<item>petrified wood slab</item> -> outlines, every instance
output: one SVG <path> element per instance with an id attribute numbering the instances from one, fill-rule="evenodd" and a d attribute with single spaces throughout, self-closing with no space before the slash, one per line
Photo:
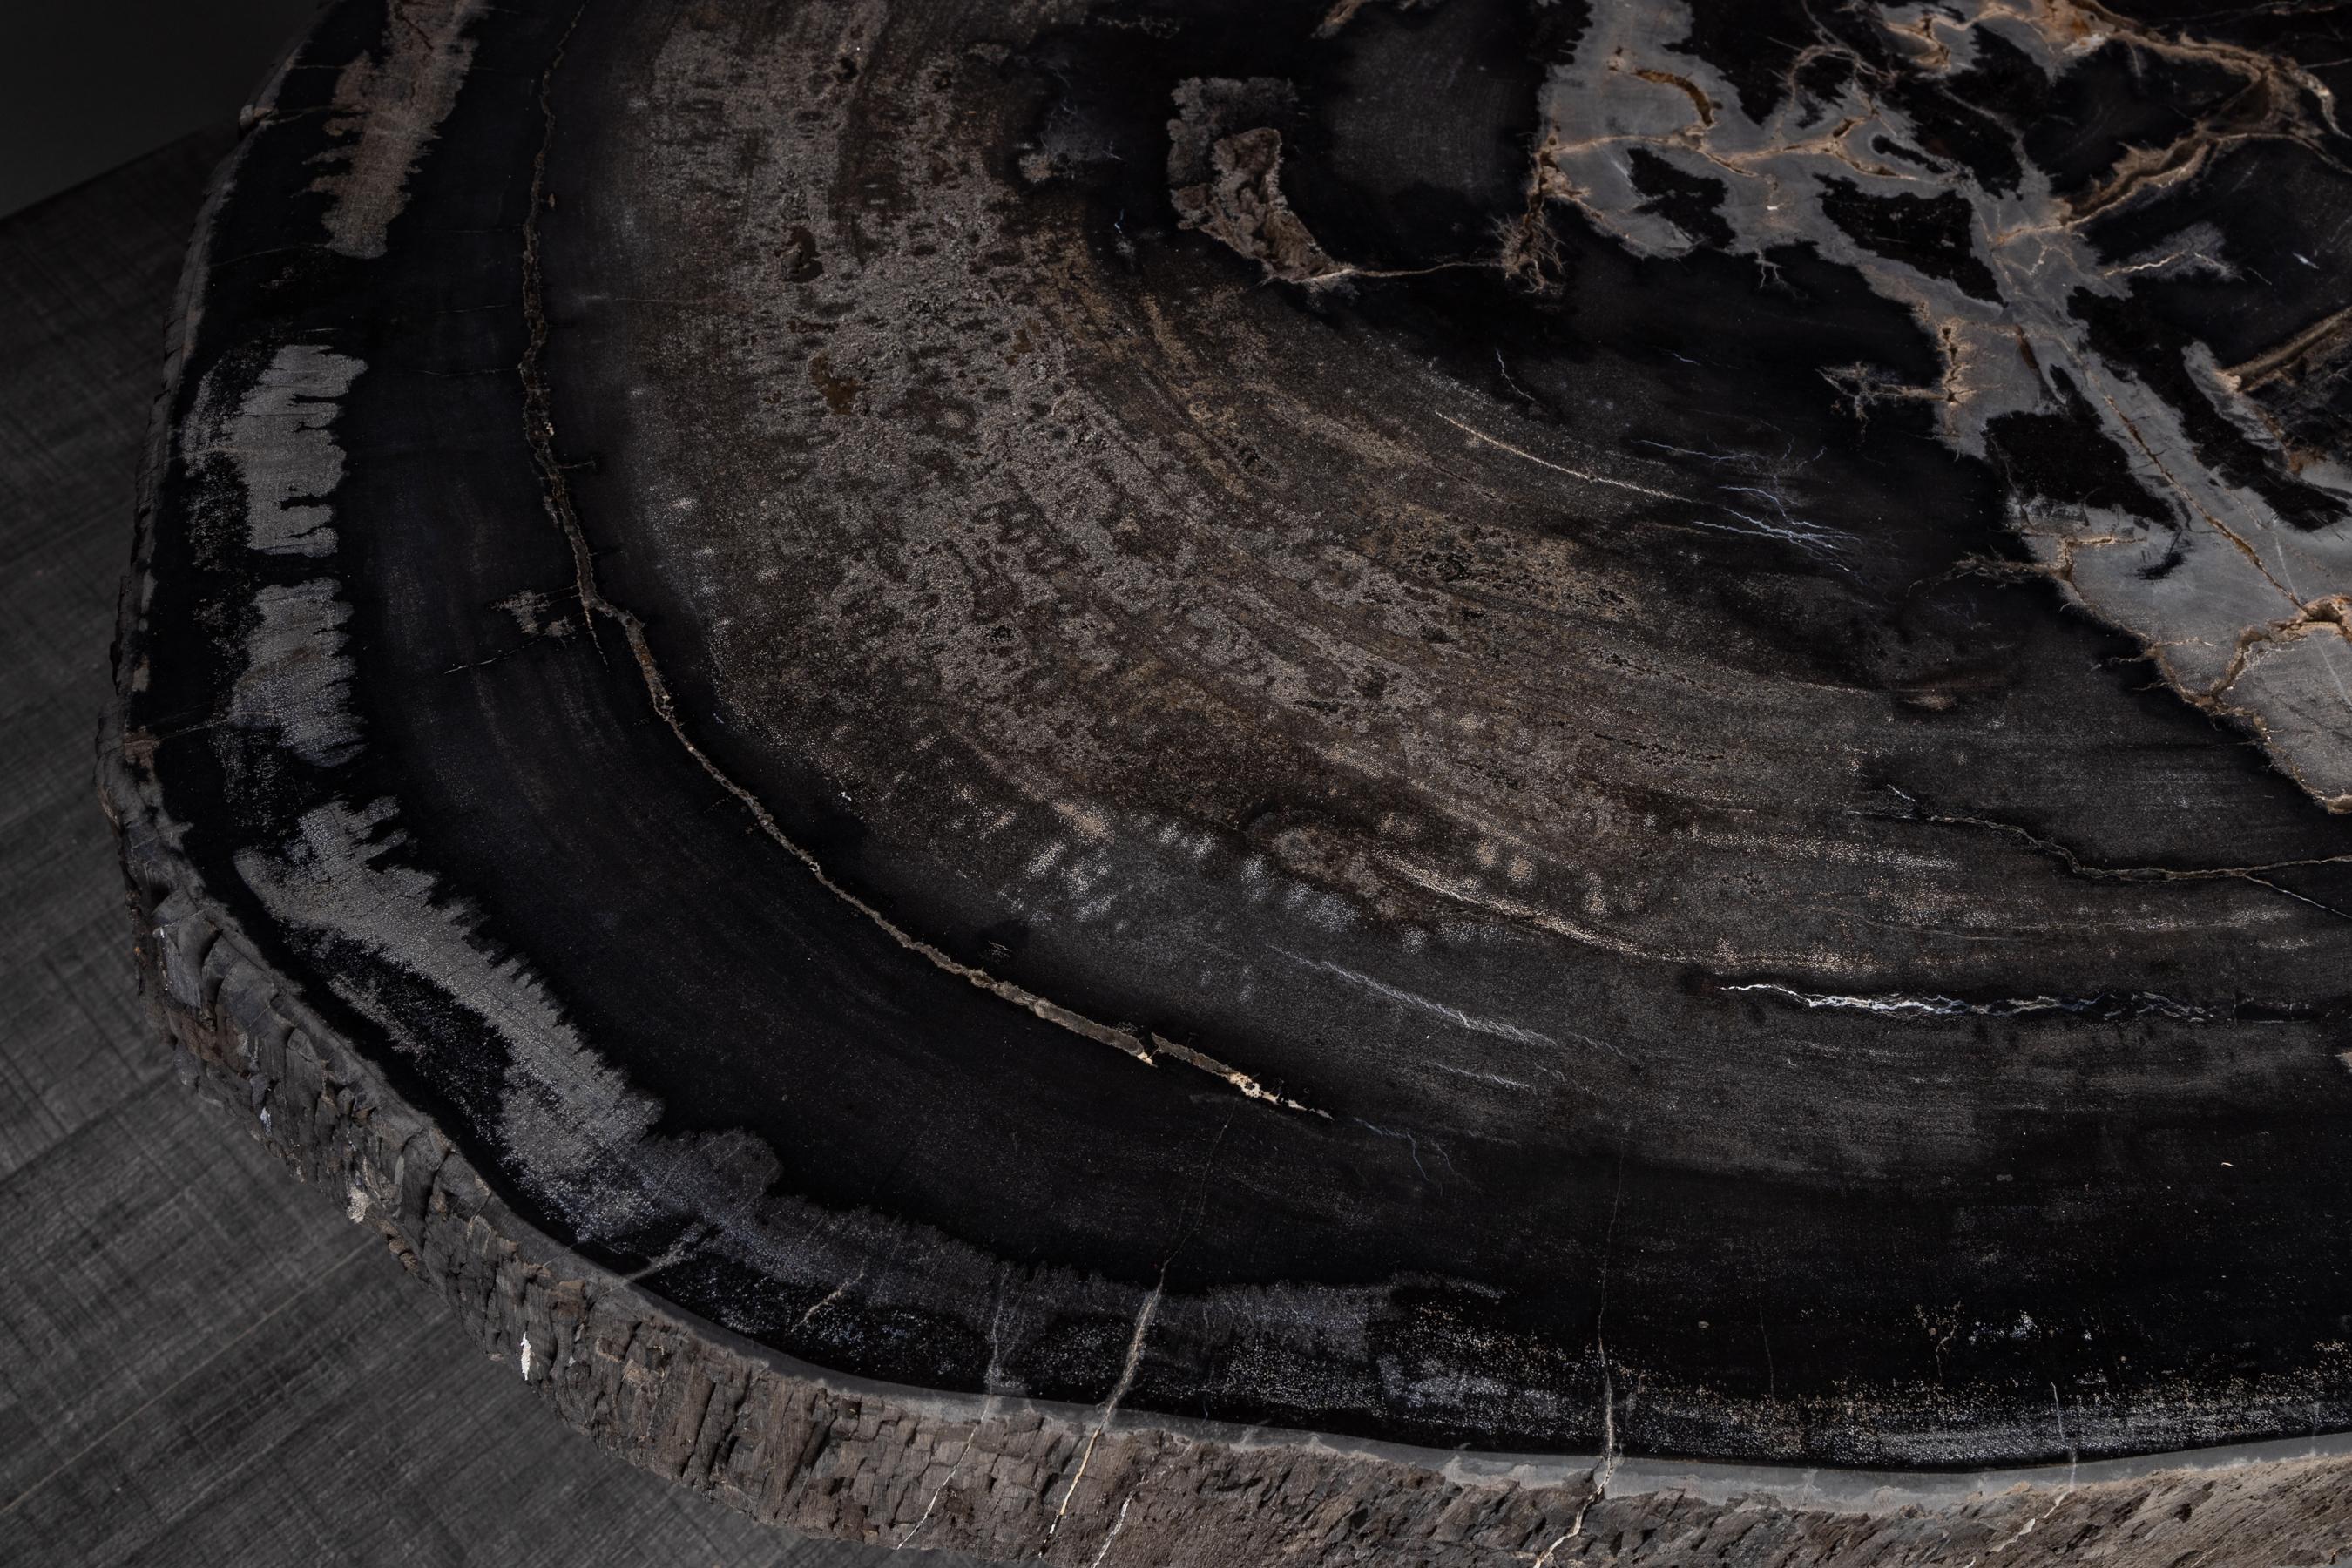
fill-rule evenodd
<path id="1" fill-rule="evenodd" d="M 1081 1561 L 1412 1550 L 1428 1561 L 1562 1561 L 1746 1538 L 1822 1561 L 2106 1546 L 2159 1560 L 2247 1528 L 2272 1560 L 2324 1550 L 2346 1516 L 2330 1434 L 2352 1427 L 2352 1111 L 2346 342 L 2352 337 L 2341 26 L 2284 7 L 1634 4 L 485 5 L 336 6 L 256 112 L 193 256 L 122 634 L 119 742 L 107 766 L 161 1019 L 308 1172 L 329 1176 L 583 1425 L 765 1515 L 853 1535 Z M 2226 1484 L 2103 1460 L 2291 1438 Z M 1928 1472 L 2044 1466 L 2002 1499 L 1969 1481 L 1804 1483 L 1819 1466 Z"/>

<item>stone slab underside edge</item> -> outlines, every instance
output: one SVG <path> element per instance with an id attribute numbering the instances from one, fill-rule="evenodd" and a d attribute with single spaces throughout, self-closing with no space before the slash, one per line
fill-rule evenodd
<path id="1" fill-rule="evenodd" d="M 1629 1459 L 1449 1455 L 1291 1432 L 1222 1427 L 1032 1401 L 939 1394 L 840 1378 L 773 1353 L 661 1304 L 538 1231 L 504 1205 L 465 1156 L 255 957 L 170 845 L 149 786 L 121 751 L 118 714 L 101 743 L 100 790 L 121 840 L 142 994 L 151 1032 L 210 1098 L 231 1109 L 302 1180 L 323 1189 L 449 1304 L 485 1352 L 506 1363 L 572 1425 L 630 1461 L 766 1521 L 822 1536 L 1086 1565 L 1285 1563 L 1456 1565 L 1722 1562 L 1778 1564 L 2335 1563 L 2352 1546 L 2352 1454 L 2326 1451 L 2185 1461 L 2177 1468 L 2057 1468 L 2006 1478 L 1855 1487 L 1827 1472 L 1664 1465 Z"/>

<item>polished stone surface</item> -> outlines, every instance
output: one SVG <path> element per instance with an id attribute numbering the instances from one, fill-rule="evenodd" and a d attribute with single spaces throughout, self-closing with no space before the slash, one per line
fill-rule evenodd
<path id="1" fill-rule="evenodd" d="M 1476 1447 L 1906 1466 L 2044 1462 L 2352 1426 L 2344 1301 L 2352 1182 L 2345 614 L 2346 55 L 2328 19 L 2275 8 L 1451 4 L 1423 5 L 413 7 L 403 28 L 338 7 L 289 74 L 217 220 L 124 679 L 140 805 L 230 929 L 545 1229 L 698 1315 L 824 1367 L 933 1388 Z"/>

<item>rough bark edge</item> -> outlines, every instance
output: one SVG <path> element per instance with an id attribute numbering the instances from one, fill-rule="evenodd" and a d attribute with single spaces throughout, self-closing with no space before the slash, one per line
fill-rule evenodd
<path id="1" fill-rule="evenodd" d="M 351 1219 L 381 1234 L 394 1256 L 438 1291 L 487 1354 L 514 1367 L 568 1422 L 626 1459 L 769 1522 L 823 1536 L 1074 1563 L 1676 1563 L 1737 1556 L 1756 1565 L 1952 1562 L 2177 1563 L 2226 1551 L 2230 1562 L 2336 1563 L 2352 1541 L 2352 1453 L 2343 1445 L 2263 1444 L 2200 1455 L 1948 1479 L 1560 1457 L 1476 1456 L 864 1383 L 804 1365 L 657 1301 L 547 1237 L 506 1206 L 462 1154 L 261 963 L 174 851 L 146 757 L 124 752 L 121 698 L 137 681 L 156 489 L 168 464 L 179 380 L 200 318 L 212 219 L 235 180 L 241 150 L 215 176 L 178 288 L 139 494 L 138 526 L 115 651 L 118 697 L 100 732 L 99 792 L 121 843 L 144 1016 L 192 1088 L 250 1117 L 250 1130 L 305 1182 L 341 1190 Z M 271 115 L 284 62 L 243 120 L 250 127 Z"/>
<path id="2" fill-rule="evenodd" d="M 1729 1550 L 1752 1564 L 1951 1562 L 2175 1563 L 2221 1551 L 2230 1562 L 2334 1563 L 2352 1538 L 2352 1454 L 2290 1444 L 1980 1478 L 1844 1477 L 1820 1471 L 1447 1454 L 1294 1433 L 1222 1427 L 1039 1402 L 934 1394 L 839 1377 L 794 1362 L 655 1300 L 543 1235 L 507 1207 L 456 1148 L 247 951 L 176 863 L 128 768 L 104 768 L 105 800 L 121 833 L 145 1017 L 192 1087 L 251 1119 L 250 1130 L 305 1182 L 331 1189 L 408 1269 L 434 1286 L 485 1353 L 516 1370 L 562 1417 L 616 1454 L 763 1521 L 818 1535 L 1076 1563 L 1396 1563 L 1454 1564 L 1712 1562 Z"/>

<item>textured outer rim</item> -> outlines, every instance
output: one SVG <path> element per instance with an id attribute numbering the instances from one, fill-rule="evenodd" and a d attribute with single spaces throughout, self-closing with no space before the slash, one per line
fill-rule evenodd
<path id="1" fill-rule="evenodd" d="M 100 787 L 121 838 L 145 1017 L 190 1084 L 227 1107 L 304 1182 L 340 1192 L 354 1222 L 377 1231 L 404 1266 L 435 1288 L 485 1353 L 518 1371 L 563 1418 L 620 1456 L 755 1517 L 818 1535 L 1068 1563 L 1177 1563 L 1293 1560 L 1476 1564 L 1580 1560 L 1666 1563 L 1711 1560 L 1736 1541 L 1748 1562 L 1834 1564 L 1952 1561 L 2175 1563 L 2225 1550 L 2224 1562 L 2332 1563 L 2352 1535 L 2352 1439 L 2284 1441 L 2068 1467 L 1952 1474 L 1908 1474 L 1565 1456 L 1471 1455 L 1126 1413 L 1106 1426 L 1097 1409 L 1046 1402 L 942 1394 L 840 1376 L 791 1359 L 654 1300 L 535 1229 L 499 1200 L 464 1156 L 251 955 L 174 859 L 108 724 Z"/>

